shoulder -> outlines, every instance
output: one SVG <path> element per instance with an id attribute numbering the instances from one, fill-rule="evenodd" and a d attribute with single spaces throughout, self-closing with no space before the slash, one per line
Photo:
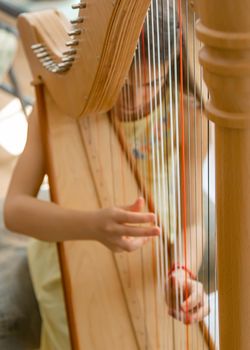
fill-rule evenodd
<path id="1" fill-rule="evenodd" d="M 36 106 L 34 108 L 28 120 L 28 132 L 26 144 L 23 152 L 19 158 L 13 173 L 12 178 L 9 189 L 9 194 L 25 194 L 33 196 L 36 196 L 45 174 L 45 160 L 41 136 L 39 123 Z"/>

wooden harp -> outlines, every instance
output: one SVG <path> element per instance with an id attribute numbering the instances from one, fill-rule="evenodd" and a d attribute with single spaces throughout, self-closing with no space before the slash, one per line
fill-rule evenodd
<path id="1" fill-rule="evenodd" d="M 52 199 L 64 207 L 86 210 L 91 210 L 131 201 L 141 191 L 147 196 L 149 206 L 153 207 L 148 195 L 118 126 L 106 113 L 114 106 L 129 70 L 142 26 L 150 4 L 149 0 L 136 1 L 132 0 L 113 1 L 99 0 L 97 5 L 95 1 L 82 2 L 75 6 L 80 15 L 70 24 L 58 11 L 48 11 L 20 16 L 19 27 L 33 74 L 39 113 L 46 143 L 46 149 Z M 206 106 L 207 115 L 215 124 L 216 145 L 218 248 L 218 274 L 220 313 L 220 350 L 248 349 L 249 305 L 250 264 L 248 260 L 249 234 L 249 201 L 248 197 L 250 177 L 249 161 L 250 135 L 249 110 L 247 94 L 249 87 L 249 40 L 248 1 L 242 0 L 237 5 L 231 0 L 198 0 L 193 4 L 179 1 L 176 5 L 177 13 L 179 9 L 181 31 L 190 19 L 181 14 L 185 7 L 194 6 L 199 19 L 197 26 L 198 37 L 204 44 L 200 54 L 204 77 L 209 91 L 209 101 Z M 177 349 L 214 349 L 213 345 L 205 333 L 205 325 L 184 326 L 167 315 L 164 297 L 164 280 L 168 264 L 167 257 L 168 241 L 166 235 L 164 240 L 146 245 L 140 252 L 113 254 L 96 242 L 66 242 L 59 245 L 59 252 L 72 347 L 74 349 Z M 156 262 L 156 249 L 163 250 L 162 261 Z M 200 98 L 203 102 L 203 93 L 199 90 Z M 195 87 L 197 78 L 193 71 Z M 68 31 L 72 40 L 68 40 Z"/>

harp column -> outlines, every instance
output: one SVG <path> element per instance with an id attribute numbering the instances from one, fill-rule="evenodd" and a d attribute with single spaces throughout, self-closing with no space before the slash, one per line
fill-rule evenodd
<path id="1" fill-rule="evenodd" d="M 216 145 L 216 178 L 218 266 L 219 309 L 220 317 L 220 346 L 221 350 L 249 349 L 250 323 L 250 22 L 249 18 L 250 10 L 250 0 L 196 0 L 195 7 L 201 20 L 197 23 L 197 37 L 205 44 L 200 53 L 200 59 L 204 72 L 204 78 L 210 93 L 210 100 L 206 106 L 207 117 L 215 123 Z"/>

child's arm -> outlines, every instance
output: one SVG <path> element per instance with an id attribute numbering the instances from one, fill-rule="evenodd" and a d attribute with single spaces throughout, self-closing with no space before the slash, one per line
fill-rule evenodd
<path id="1" fill-rule="evenodd" d="M 14 171 L 5 204 L 4 215 L 6 225 L 10 230 L 18 232 L 43 240 L 54 242 L 66 240 L 76 240 L 89 239 L 98 240 L 112 250 L 123 250 L 130 251 L 138 248 L 145 243 L 148 237 L 159 235 L 159 229 L 153 225 L 140 227 L 137 224 L 154 222 L 154 214 L 140 212 L 143 206 L 143 199 L 139 198 L 134 204 L 126 208 L 114 208 L 99 210 L 92 212 L 85 212 L 63 208 L 56 204 L 39 200 L 36 197 L 45 174 L 45 163 L 37 115 L 35 108 L 29 120 L 28 135 L 27 142 L 23 153 L 20 157 Z M 125 236 L 131 238 L 126 240 Z"/>

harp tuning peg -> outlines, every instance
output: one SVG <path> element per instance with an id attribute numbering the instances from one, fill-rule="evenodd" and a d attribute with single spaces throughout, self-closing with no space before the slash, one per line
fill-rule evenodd
<path id="1" fill-rule="evenodd" d="M 69 32 L 68 33 L 69 37 L 70 36 L 80 35 L 82 32 L 82 30 L 81 29 L 77 29 L 73 30 Z"/>
<path id="2" fill-rule="evenodd" d="M 43 44 L 39 43 L 40 44 L 33 44 L 31 47 L 32 51 L 33 50 L 39 49 L 44 47 Z"/>
<path id="3" fill-rule="evenodd" d="M 81 3 L 74 4 L 72 5 L 72 9 L 82 9 L 87 7 L 87 6 L 86 2 L 79 2 Z"/>
<path id="4" fill-rule="evenodd" d="M 68 68 L 72 66 L 73 65 L 69 62 L 62 62 L 64 63 L 59 63 L 58 66 L 58 68 Z"/>
<path id="5" fill-rule="evenodd" d="M 48 57 L 49 55 L 47 51 L 44 51 L 44 52 L 36 54 L 37 58 L 42 59 Z"/>
<path id="6" fill-rule="evenodd" d="M 75 19 L 70 21 L 72 25 L 73 24 L 76 24 L 83 23 L 84 19 L 84 18 L 80 16 L 81 17 L 79 17 Z"/>
<path id="7" fill-rule="evenodd" d="M 63 57 L 62 60 L 63 63 L 68 62 L 72 62 L 76 59 L 72 56 L 65 56 L 67 57 Z"/>
<path id="8" fill-rule="evenodd" d="M 73 46 L 77 46 L 79 43 L 79 41 L 77 40 L 72 40 L 65 43 L 65 45 L 69 47 Z"/>
<path id="9" fill-rule="evenodd" d="M 41 59 L 41 62 L 44 63 L 49 62 L 47 61 L 52 61 L 50 56 L 48 56 L 46 57 Z"/>
<path id="10" fill-rule="evenodd" d="M 49 70 L 53 73 L 58 73 L 59 72 L 59 68 L 56 66 L 54 67 Z"/>
<path id="11" fill-rule="evenodd" d="M 70 62 L 65 62 L 63 63 L 59 63 L 58 66 L 58 72 L 61 73 L 66 71 L 70 69 L 72 65 Z"/>
<path id="12" fill-rule="evenodd" d="M 41 47 L 39 48 L 33 49 L 33 52 L 36 54 L 42 53 L 46 51 L 46 48 L 45 47 Z"/>
<path id="13" fill-rule="evenodd" d="M 48 71 L 55 73 L 56 73 L 58 69 L 57 64 L 53 63 L 51 64 L 46 67 Z"/>
<path id="14" fill-rule="evenodd" d="M 76 53 L 76 49 L 70 49 L 64 52 L 63 53 L 64 57 L 65 56 L 75 55 Z"/>
<path id="15" fill-rule="evenodd" d="M 46 68 L 47 68 L 47 70 L 53 73 L 57 73 L 59 70 L 58 64 L 54 62 L 53 61 L 50 65 L 48 64 Z"/>
<path id="16" fill-rule="evenodd" d="M 43 65 L 45 68 L 49 68 L 49 67 L 53 66 L 54 62 L 51 60 L 49 61 L 47 61 L 43 63 Z"/>

